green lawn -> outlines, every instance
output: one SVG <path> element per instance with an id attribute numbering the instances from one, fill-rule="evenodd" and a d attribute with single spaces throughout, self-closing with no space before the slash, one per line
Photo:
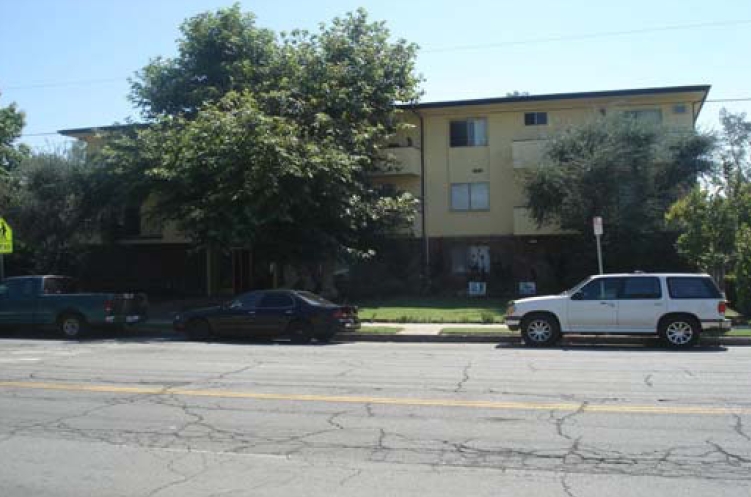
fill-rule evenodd
<path id="1" fill-rule="evenodd" d="M 506 300 L 485 298 L 426 298 L 409 298 L 365 301 L 358 303 L 360 319 L 364 321 L 391 322 L 444 323 L 502 323 L 506 306 Z"/>
<path id="2" fill-rule="evenodd" d="M 454 328 L 448 327 L 440 330 L 439 335 L 455 335 L 478 334 L 488 334 L 492 335 L 509 334 L 518 334 L 518 332 L 513 332 L 506 328 L 491 327 L 485 328 L 474 327 L 472 328 Z"/>
<path id="3" fill-rule="evenodd" d="M 395 334 L 400 332 L 404 329 L 401 327 L 375 326 L 362 326 L 358 332 L 368 334 Z"/>

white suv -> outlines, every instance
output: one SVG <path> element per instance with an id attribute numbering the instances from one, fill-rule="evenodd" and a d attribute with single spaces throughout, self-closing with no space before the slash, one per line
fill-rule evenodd
<path id="1" fill-rule="evenodd" d="M 521 330 L 526 345 L 533 346 L 547 346 L 557 342 L 562 333 L 575 333 L 658 334 L 667 345 L 678 348 L 691 347 L 696 343 L 702 330 L 713 328 L 730 330 L 729 320 L 725 319 L 726 302 L 724 296 L 710 276 L 703 274 L 655 274 L 635 273 L 631 274 L 613 274 L 593 276 L 560 295 L 525 298 L 511 302 L 506 314 L 506 323 L 511 330 Z"/>

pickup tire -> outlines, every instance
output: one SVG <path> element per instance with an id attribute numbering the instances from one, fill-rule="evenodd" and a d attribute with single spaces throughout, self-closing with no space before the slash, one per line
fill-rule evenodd
<path id="1" fill-rule="evenodd" d="M 686 349 L 694 346 L 698 342 L 701 330 L 700 324 L 696 319 L 691 316 L 685 315 L 677 315 L 664 318 L 660 323 L 658 333 L 662 342 L 670 348 L 679 349 Z"/>
<path id="2" fill-rule="evenodd" d="M 186 333 L 189 340 L 208 340 L 212 335 L 212 331 L 210 323 L 204 319 L 193 319 L 188 322 L 186 326 Z"/>
<path id="3" fill-rule="evenodd" d="M 59 330 L 65 338 L 72 339 L 80 338 L 88 329 L 88 324 L 83 316 L 77 313 L 70 312 L 61 315 L 57 321 Z"/>
<path id="4" fill-rule="evenodd" d="M 556 318 L 552 315 L 545 313 L 533 313 L 524 317 L 521 322 L 521 332 L 525 345 L 531 347 L 544 347 L 551 346 L 558 342 L 561 336 L 560 326 Z"/>

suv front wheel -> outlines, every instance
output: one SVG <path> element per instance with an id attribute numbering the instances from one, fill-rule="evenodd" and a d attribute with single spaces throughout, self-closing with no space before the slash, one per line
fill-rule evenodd
<path id="1" fill-rule="evenodd" d="M 524 318 L 521 323 L 522 336 L 524 340 L 525 345 L 533 347 L 542 347 L 554 345 L 560 338 L 560 328 L 557 321 L 551 316 L 544 314 L 535 314 Z"/>
<path id="2" fill-rule="evenodd" d="M 660 327 L 659 334 L 662 341 L 668 346 L 672 348 L 689 348 L 695 345 L 699 339 L 700 329 L 699 323 L 693 318 L 686 316 L 679 316 L 664 320 Z"/>

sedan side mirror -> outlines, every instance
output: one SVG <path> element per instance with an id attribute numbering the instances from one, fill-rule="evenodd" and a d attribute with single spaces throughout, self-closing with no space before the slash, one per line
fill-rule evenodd
<path id="1" fill-rule="evenodd" d="M 583 300 L 584 296 L 585 295 L 581 292 L 576 292 L 571 296 L 571 300 Z"/>

